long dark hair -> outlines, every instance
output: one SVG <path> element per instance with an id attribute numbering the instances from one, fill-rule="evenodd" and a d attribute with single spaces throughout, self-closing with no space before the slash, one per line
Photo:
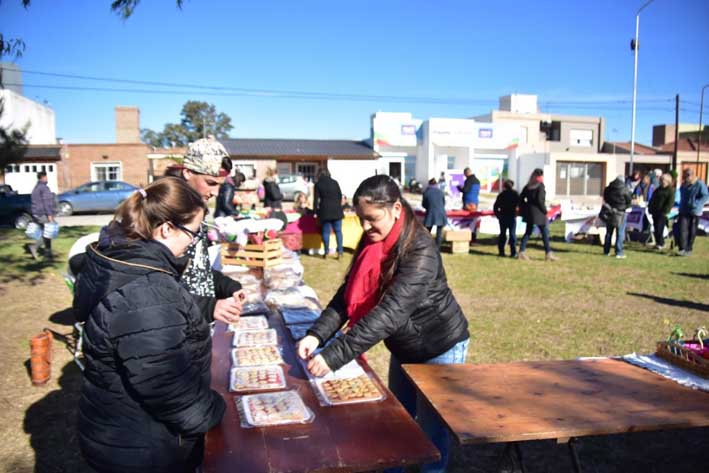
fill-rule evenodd
<path id="1" fill-rule="evenodd" d="M 417 232 L 423 230 L 421 223 L 417 220 L 413 210 L 408 202 L 404 199 L 396 182 L 390 177 L 386 175 L 375 175 L 364 180 L 357 189 L 353 198 L 353 205 L 357 206 L 362 202 L 382 208 L 391 209 L 398 200 L 402 204 L 404 221 L 399 238 L 382 267 L 380 285 L 382 295 L 391 283 L 399 263 L 410 251 Z M 348 272 L 348 276 L 355 262 L 366 244 L 366 235 L 363 234 L 358 244 Z"/>
<path id="2" fill-rule="evenodd" d="M 206 208 L 205 204 L 200 195 L 183 180 L 175 177 L 165 177 L 156 181 L 145 188 L 135 192 L 120 205 L 111 224 L 120 227 L 126 238 L 130 240 L 151 240 L 153 230 L 166 222 L 184 225 L 192 221 L 199 212 L 204 212 Z"/>

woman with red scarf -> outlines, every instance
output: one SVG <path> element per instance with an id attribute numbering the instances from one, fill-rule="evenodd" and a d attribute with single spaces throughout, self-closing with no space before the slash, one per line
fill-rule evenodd
<path id="1" fill-rule="evenodd" d="M 411 415 L 418 420 L 423 429 L 442 453 L 441 461 L 423 466 L 423 472 L 444 471 L 448 460 L 449 444 L 448 431 L 431 408 L 417 397 L 415 388 L 403 374 L 401 363 L 447 364 L 464 363 L 469 339 L 467 320 L 448 286 L 439 251 L 429 232 L 416 220 L 412 208 L 402 197 L 398 186 L 388 175 L 377 175 L 362 181 L 354 196 L 353 202 L 364 231 L 349 270 L 341 287 L 306 336 L 297 344 L 298 356 L 308 360 L 308 370 L 317 377 L 338 369 L 382 340 L 392 353 L 389 370 L 389 387 Z M 332 338 L 347 321 L 348 329 L 343 336 Z M 327 346 L 313 357 L 314 350 L 328 342 Z"/>

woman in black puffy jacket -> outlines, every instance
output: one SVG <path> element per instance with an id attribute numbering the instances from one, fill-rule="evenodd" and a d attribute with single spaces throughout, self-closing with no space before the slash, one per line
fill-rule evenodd
<path id="1" fill-rule="evenodd" d="M 84 321 L 83 346 L 86 363 L 79 407 L 79 439 L 82 452 L 88 463 L 99 472 L 192 472 L 202 463 L 204 446 L 204 434 L 221 421 L 226 406 L 220 395 L 210 389 L 211 343 L 209 324 L 201 314 L 192 296 L 179 284 L 180 270 L 177 260 L 198 235 L 205 208 L 202 198 L 182 180 L 168 177 L 140 190 L 125 201 L 98 243 L 88 247 L 86 265 L 78 277 L 73 308 L 79 320 Z"/>
<path id="2" fill-rule="evenodd" d="M 448 459 L 449 445 L 448 431 L 428 405 L 417 399 L 416 390 L 403 373 L 400 363 L 420 363 L 443 364 L 464 363 L 469 339 L 467 320 L 448 286 L 439 251 L 429 232 L 417 221 L 411 207 L 401 195 L 398 185 L 389 176 L 379 175 L 368 178 L 360 184 L 352 200 L 365 232 L 356 250 L 352 265 L 341 287 L 306 336 L 299 342 L 297 350 L 300 357 L 309 360 L 308 369 L 314 376 L 321 376 L 346 364 L 382 340 L 392 353 L 389 371 L 389 387 L 413 417 L 417 417 L 422 427 L 442 453 L 441 461 L 424 466 L 423 472 L 444 469 Z M 334 335 L 348 321 L 348 329 L 345 335 L 331 340 Z M 312 356 L 314 349 L 332 340 L 317 356 Z"/>

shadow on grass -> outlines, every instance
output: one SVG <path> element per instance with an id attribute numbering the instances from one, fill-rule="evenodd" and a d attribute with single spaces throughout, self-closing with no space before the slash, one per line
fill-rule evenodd
<path id="1" fill-rule="evenodd" d="M 72 308 L 69 307 L 60 311 L 56 312 L 49 317 L 49 321 L 61 325 L 72 326 L 76 321 Z"/>
<path id="2" fill-rule="evenodd" d="M 698 279 L 709 280 L 709 274 L 701 274 L 691 273 L 677 272 L 673 272 L 670 274 Z"/>
<path id="3" fill-rule="evenodd" d="M 705 304 L 697 302 L 667 298 L 648 294 L 644 294 L 631 292 L 627 292 L 628 295 L 654 300 L 655 302 L 672 306 L 702 311 L 709 312 L 709 304 Z"/>
<path id="4" fill-rule="evenodd" d="M 76 425 L 76 420 L 82 375 L 80 370 L 73 362 L 69 362 L 62 368 L 60 373 L 55 372 L 54 376 L 59 375 L 59 389 L 47 392 L 45 396 L 33 404 L 27 409 L 23 424 L 24 431 L 30 436 L 30 444 L 35 453 L 34 472 L 57 472 L 61 471 L 88 472 L 92 471 L 84 462 L 79 452 L 78 437 Z"/>

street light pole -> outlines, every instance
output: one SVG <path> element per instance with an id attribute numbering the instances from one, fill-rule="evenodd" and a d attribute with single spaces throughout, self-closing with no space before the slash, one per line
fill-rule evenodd
<path id="1" fill-rule="evenodd" d="M 637 91 L 637 80 L 638 60 L 639 38 L 639 31 L 640 15 L 641 11 L 649 5 L 654 0 L 649 0 L 641 6 L 636 15 L 635 39 L 632 45 L 634 52 L 634 66 L 633 89 L 632 109 L 631 128 L 631 142 L 630 153 L 629 174 L 632 175 L 633 171 L 633 163 L 635 143 L 636 113 Z"/>
<path id="2" fill-rule="evenodd" d="M 701 92 L 700 108 L 699 121 L 698 137 L 697 150 L 697 154 L 696 163 L 697 175 L 699 172 L 699 164 L 700 154 L 702 139 L 703 132 L 702 125 L 703 103 L 704 97 L 704 92 L 709 86 L 709 84 L 707 84 L 702 87 Z"/>

